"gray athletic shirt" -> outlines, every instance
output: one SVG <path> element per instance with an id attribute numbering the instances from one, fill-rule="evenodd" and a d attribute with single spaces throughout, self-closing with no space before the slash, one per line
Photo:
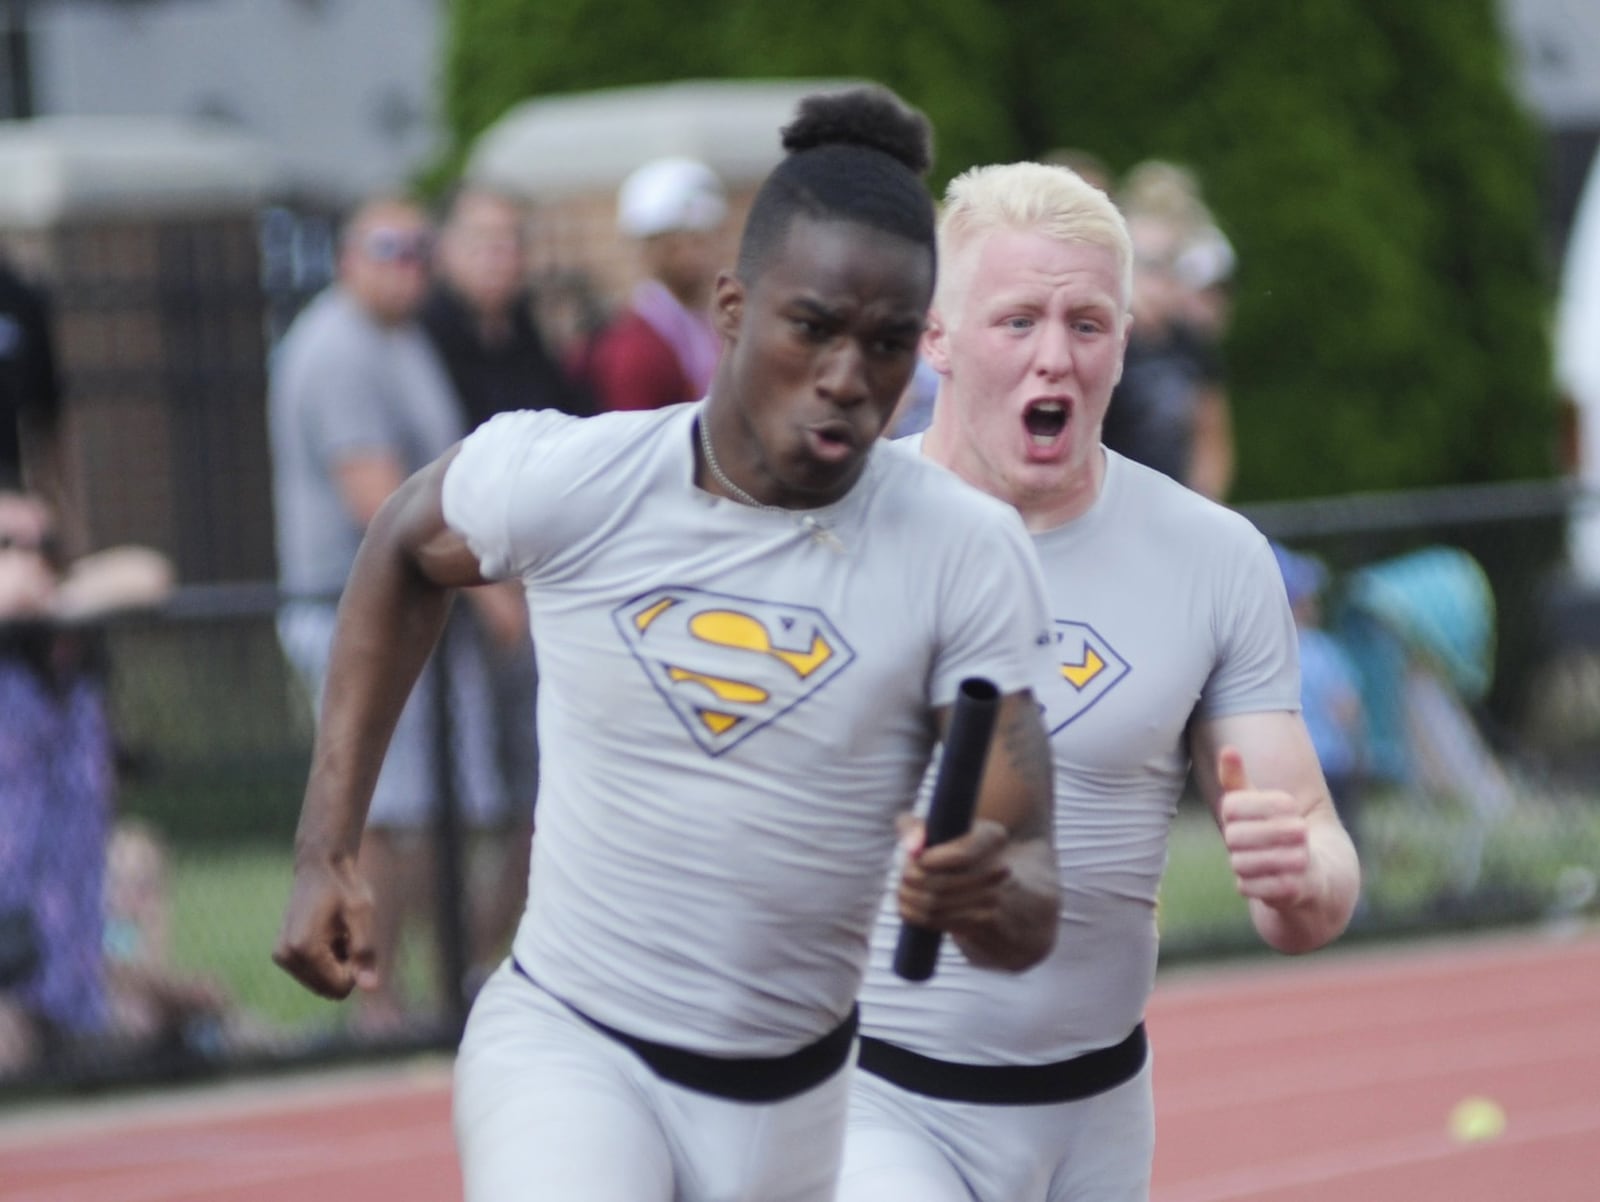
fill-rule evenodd
<path id="1" fill-rule="evenodd" d="M 750 509 L 694 486 L 694 405 L 576 419 L 552 412 L 504 414 L 468 438 L 444 480 L 444 516 L 474 549 L 488 577 L 522 577 L 537 638 L 541 786 L 530 903 L 514 943 L 516 956 L 545 988 L 596 1019 L 641 1037 L 718 1055 L 779 1056 L 817 1039 L 847 1015 L 864 971 L 869 932 L 896 842 L 895 817 L 912 806 L 936 736 L 931 708 L 951 702 L 963 677 L 986 675 L 1005 693 L 1029 686 L 1048 657 L 1049 617 L 1036 558 L 1018 515 L 902 447 L 878 443 L 859 482 L 840 502 L 810 512 L 844 548 L 813 538 L 794 512 Z"/>
<path id="2" fill-rule="evenodd" d="M 890 971 L 899 922 L 891 896 L 882 905 L 862 1004 L 864 1032 L 930 1056 L 964 1063 L 1044 1064 L 1120 1042 L 1143 1016 L 1157 964 L 1156 904 L 1171 824 L 1188 770 L 1185 730 L 1191 718 L 1300 709 L 1296 633 L 1278 568 L 1266 540 L 1245 518 L 1109 450 L 1104 488 L 1089 513 L 1035 537 L 1056 621 L 1050 678 L 1035 685 L 1045 706 L 1055 759 L 1057 843 L 1064 900 L 1057 944 L 1047 961 L 1020 975 L 974 969 L 946 942 L 933 980 L 907 985 Z"/>

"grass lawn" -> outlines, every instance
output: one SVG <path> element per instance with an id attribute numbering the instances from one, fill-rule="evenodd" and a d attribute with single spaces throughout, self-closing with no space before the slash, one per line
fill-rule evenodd
<path id="1" fill-rule="evenodd" d="M 1591 802 L 1522 801 L 1510 818 L 1485 831 L 1441 808 L 1393 795 L 1372 800 L 1364 827 L 1367 866 L 1366 905 L 1374 920 L 1368 934 L 1409 933 L 1431 921 L 1522 922 L 1547 911 L 1600 871 L 1600 808 Z M 289 887 L 289 844 L 278 840 L 230 847 L 199 846 L 180 850 L 174 856 L 174 944 L 181 967 L 212 974 L 260 1017 L 300 1031 L 337 1026 L 346 1009 L 312 996 L 270 963 L 270 952 Z M 1244 902 L 1236 895 L 1210 815 L 1186 801 L 1175 823 L 1161 904 L 1164 947 L 1173 958 L 1219 948 L 1254 949 Z M 407 980 L 425 989 L 432 974 L 431 949 L 417 942 L 406 949 Z"/>
<path id="2" fill-rule="evenodd" d="M 291 861 L 288 843 L 179 851 L 173 856 L 173 955 L 182 969 L 202 972 L 226 984 L 232 994 L 263 1019 L 297 1029 L 337 1024 L 342 1009 L 302 988 L 272 962 L 270 956 L 289 889 Z"/>
<path id="3" fill-rule="evenodd" d="M 1432 923 L 1477 925 L 1528 921 L 1581 900 L 1586 878 L 1591 889 L 1600 869 L 1600 806 L 1595 800 L 1523 796 L 1509 815 L 1495 823 L 1480 823 L 1455 807 L 1393 793 L 1372 797 L 1363 818 L 1363 903 L 1368 916 L 1366 935 L 1409 934 Z M 1163 939 L 1169 953 L 1232 944 L 1248 945 L 1251 939 L 1246 907 L 1234 890 L 1219 837 L 1210 816 L 1197 803 L 1185 802 L 1175 822 L 1161 901 Z"/>
<path id="4" fill-rule="evenodd" d="M 348 1019 L 350 1007 L 320 998 L 306 990 L 273 963 L 271 955 L 291 882 L 291 858 L 288 840 L 182 850 L 174 853 L 172 909 L 174 957 L 180 969 L 202 973 L 220 982 L 257 1017 L 272 1025 L 301 1033 L 340 1026 Z M 430 996 L 435 978 L 432 948 L 420 933 L 403 943 L 401 969 L 406 986 L 418 997 Z"/>

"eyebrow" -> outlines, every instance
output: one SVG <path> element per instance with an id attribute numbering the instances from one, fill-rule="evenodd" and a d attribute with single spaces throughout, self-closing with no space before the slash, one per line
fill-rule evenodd
<path id="1" fill-rule="evenodd" d="M 829 305 L 813 297 L 803 296 L 789 302 L 793 308 L 804 311 L 819 320 L 821 324 L 843 325 L 846 319 L 843 310 Z M 915 314 L 904 314 L 887 316 L 877 324 L 880 329 L 886 328 L 895 333 L 921 332 L 926 326 L 926 316 L 920 312 Z"/>
<path id="2" fill-rule="evenodd" d="M 824 322 L 839 323 L 843 321 L 843 313 L 839 309 L 830 306 L 812 297 L 801 296 L 793 299 L 790 303 L 793 308 L 801 310 L 814 317 L 822 319 Z"/>
<path id="3" fill-rule="evenodd" d="M 1041 311 L 1048 307 L 1049 300 L 1031 291 L 1019 290 L 991 294 L 987 300 L 982 302 L 980 311 L 989 314 L 1020 309 L 1032 312 Z M 1119 308 L 1110 294 L 1096 293 L 1077 299 L 1065 307 L 1069 313 L 1081 313 L 1087 311 L 1099 311 L 1116 312 Z"/>
<path id="4" fill-rule="evenodd" d="M 977 298 L 979 305 L 986 310 L 1025 308 L 1032 309 L 1041 309 L 1048 297 L 1041 297 L 1040 290 L 1033 288 L 1014 288 L 994 291 Z"/>

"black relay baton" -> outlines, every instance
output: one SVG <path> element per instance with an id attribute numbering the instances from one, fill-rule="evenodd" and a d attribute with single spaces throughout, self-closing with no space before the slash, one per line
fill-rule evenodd
<path id="1" fill-rule="evenodd" d="M 932 847 L 963 835 L 970 828 L 999 705 L 999 689 L 986 678 L 971 677 L 961 681 L 952 711 L 925 823 L 925 847 Z M 903 923 L 892 964 L 896 975 L 911 981 L 925 981 L 933 975 L 942 937 L 941 931 Z"/>

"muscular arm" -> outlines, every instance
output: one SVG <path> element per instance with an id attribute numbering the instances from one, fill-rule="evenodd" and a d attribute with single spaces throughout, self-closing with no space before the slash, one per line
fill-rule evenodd
<path id="1" fill-rule="evenodd" d="M 401 486 L 405 478 L 399 461 L 386 453 L 370 453 L 344 457 L 335 466 L 334 475 L 342 501 L 357 524 L 365 530 L 370 526 L 385 501 Z M 524 649 L 528 638 L 527 616 L 519 588 L 513 583 L 472 590 L 465 595 L 497 649 Z"/>
<path id="2" fill-rule="evenodd" d="M 1360 870 L 1354 846 L 1338 818 L 1300 714 L 1274 711 L 1198 722 L 1190 738 L 1195 777 L 1224 838 L 1239 892 L 1248 899 L 1253 924 L 1264 941 L 1278 952 L 1299 953 L 1315 950 L 1336 938 L 1346 928 L 1360 893 Z"/>
<path id="3" fill-rule="evenodd" d="M 442 630 L 453 588 L 482 583 L 475 559 L 460 537 L 445 526 L 441 503 L 442 480 L 453 450 L 400 485 L 380 506 L 367 529 L 342 598 L 313 751 L 312 769 L 296 845 L 355 852 L 370 795 L 400 712 Z"/>
<path id="4" fill-rule="evenodd" d="M 313 748 L 312 763 L 295 840 L 295 885 L 273 958 L 314 992 L 343 997 L 371 971 L 370 950 L 363 954 L 368 903 L 354 864 L 371 795 L 401 710 L 443 628 L 453 589 L 484 582 L 473 554 L 443 520 L 440 487 L 453 450 L 400 485 L 379 508 L 367 529 L 341 602 Z"/>
<path id="5" fill-rule="evenodd" d="M 1003 697 L 982 781 L 973 829 L 964 837 L 924 850 L 914 847 L 902 877 L 898 897 L 905 920 L 949 932 L 971 963 L 1018 972 L 1040 962 L 1054 946 L 1059 917 L 1059 886 L 1053 842 L 1053 770 L 1048 738 L 1031 692 L 1023 691 Z M 949 712 L 940 713 L 941 727 L 948 726 Z"/>

